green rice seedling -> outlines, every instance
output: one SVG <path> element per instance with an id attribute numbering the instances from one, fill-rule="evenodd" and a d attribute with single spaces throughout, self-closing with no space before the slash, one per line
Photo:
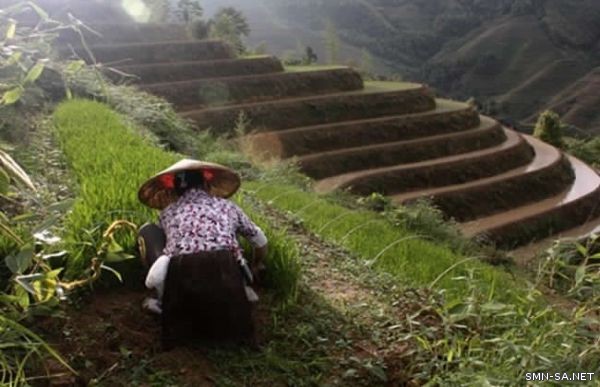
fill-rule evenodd
<path id="1" fill-rule="evenodd" d="M 428 199 L 420 199 L 415 202 L 407 205 L 399 206 L 390 206 L 384 207 L 385 211 L 384 216 L 391 222 L 413 232 L 424 235 L 440 244 L 444 244 L 454 251 L 470 253 L 477 250 L 472 242 L 467 238 L 463 236 L 454 221 L 446 219 L 442 211 L 434 206 Z"/>
<path id="2" fill-rule="evenodd" d="M 60 105 L 54 114 L 54 121 L 61 146 L 79 184 L 78 196 L 71 212 L 65 222 L 66 233 L 65 238 L 71 257 L 68 267 L 69 276 L 76 277 L 89 266 L 89 261 L 95 252 L 94 241 L 100 240 L 102 231 L 111 223 L 124 217 L 136 224 L 141 224 L 155 218 L 156 214 L 141 204 L 137 198 L 137 190 L 146 179 L 177 160 L 177 155 L 164 151 L 141 139 L 132 128 L 126 126 L 119 115 L 110 110 L 107 106 L 96 102 L 83 100 L 73 100 Z M 123 241 L 126 248 L 131 249 L 134 243 L 133 237 Z"/>
<path id="3" fill-rule="evenodd" d="M 328 201 L 313 193 L 303 191 L 292 186 L 273 183 L 249 182 L 244 186 L 262 200 L 269 202 L 276 207 L 298 216 L 307 228 L 363 257 L 366 263 L 377 269 L 389 272 L 397 276 L 403 283 L 413 286 L 423 286 L 429 284 L 448 268 L 465 258 L 436 243 L 434 237 L 430 240 L 426 233 L 418 235 L 401 224 L 394 225 L 378 214 L 367 210 L 353 210 Z M 499 282 L 505 284 L 505 289 L 515 289 L 512 279 L 506 273 L 473 260 L 455 267 L 450 275 L 442 278 L 438 282 L 438 287 L 447 288 L 449 293 L 459 298 L 464 290 L 449 278 L 474 267 L 479 269 L 479 274 L 485 283 Z"/>

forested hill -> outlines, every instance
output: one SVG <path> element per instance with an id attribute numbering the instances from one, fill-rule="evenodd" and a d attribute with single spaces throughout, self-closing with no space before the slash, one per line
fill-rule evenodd
<path id="1" fill-rule="evenodd" d="M 438 88 L 441 93 L 459 98 L 474 97 L 486 105 L 488 112 L 507 119 L 527 121 L 541 109 L 550 107 L 561 113 L 568 123 L 600 134 L 600 48 L 600 1 L 596 0 L 263 0 L 250 2 L 246 0 L 228 0 L 233 4 L 247 9 L 251 6 L 267 8 L 277 22 L 303 31 L 307 34 L 324 30 L 328 20 L 332 21 L 343 42 L 358 49 L 365 48 L 407 78 L 426 82 Z M 261 38 L 270 43 L 271 39 L 266 39 L 260 21 L 254 21 L 255 27 L 263 32 Z"/>

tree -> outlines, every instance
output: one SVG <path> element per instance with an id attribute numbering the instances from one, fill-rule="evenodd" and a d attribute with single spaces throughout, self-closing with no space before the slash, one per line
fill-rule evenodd
<path id="1" fill-rule="evenodd" d="M 220 9 L 209 23 L 211 37 L 221 39 L 230 44 L 239 55 L 247 51 L 243 42 L 243 37 L 248 36 L 250 32 L 250 29 L 244 15 L 239 11 L 232 7 L 227 7 Z"/>
<path id="2" fill-rule="evenodd" d="M 340 42 L 335 26 L 331 20 L 327 20 L 325 24 L 325 31 L 324 35 L 325 45 L 327 52 L 327 64 L 334 64 L 339 62 L 339 56 Z"/>
<path id="3" fill-rule="evenodd" d="M 246 18 L 241 11 L 238 10 L 233 7 L 223 7 L 215 14 L 214 19 L 218 19 L 222 17 L 229 17 L 233 26 L 234 32 L 241 37 L 243 36 L 246 37 L 250 34 L 250 29 Z"/>
<path id="4" fill-rule="evenodd" d="M 534 130 L 534 136 L 539 139 L 557 147 L 561 147 L 564 145 L 562 135 L 562 124 L 559 115 L 552 111 L 548 110 L 540 114 Z"/>
<path id="5" fill-rule="evenodd" d="M 302 59 L 303 64 L 306 65 L 310 65 L 318 61 L 318 57 L 311 46 L 306 46 L 304 55 Z"/>
<path id="6" fill-rule="evenodd" d="M 188 25 L 194 22 L 202 19 L 203 14 L 203 10 L 198 0 L 179 0 L 177 7 L 176 15 L 178 19 Z"/>

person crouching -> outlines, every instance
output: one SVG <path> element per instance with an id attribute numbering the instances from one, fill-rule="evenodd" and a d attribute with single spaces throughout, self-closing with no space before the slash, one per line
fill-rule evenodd
<path id="1" fill-rule="evenodd" d="M 255 346 L 255 334 L 252 316 L 252 302 L 259 301 L 251 286 L 254 277 L 263 267 L 262 262 L 267 252 L 267 240 L 262 230 L 236 205 L 227 199 L 236 192 L 240 185 L 240 178 L 234 171 L 221 165 L 186 159 L 161 172 L 142 185 L 138 194 L 140 201 L 149 206 L 161 210 L 159 225 L 147 224 L 140 229 L 138 238 L 141 258 L 149 269 L 146 286 L 157 290 L 158 298 L 145 301 L 143 306 L 162 315 L 162 344 L 169 347 L 196 339 L 204 341 L 242 341 Z M 253 258 L 250 268 L 242 254 L 238 236 L 244 236 L 253 247 Z"/>

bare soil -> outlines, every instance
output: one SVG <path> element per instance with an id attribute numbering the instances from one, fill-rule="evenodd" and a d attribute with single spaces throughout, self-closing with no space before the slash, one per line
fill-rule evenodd
<path id="1" fill-rule="evenodd" d="M 177 348 L 167 352 L 161 351 L 159 342 L 160 326 L 159 318 L 144 311 L 141 306 L 142 301 L 148 294 L 142 290 L 120 289 L 112 292 L 97 292 L 85 298 L 80 304 L 67 309 L 64 319 L 51 318 L 42 325 L 47 339 L 69 362 L 80 373 L 78 378 L 69 377 L 55 380 L 53 384 L 62 386 L 99 384 L 109 386 L 158 385 L 162 382 L 174 381 L 180 386 L 214 386 L 212 366 L 201 349 Z"/>

